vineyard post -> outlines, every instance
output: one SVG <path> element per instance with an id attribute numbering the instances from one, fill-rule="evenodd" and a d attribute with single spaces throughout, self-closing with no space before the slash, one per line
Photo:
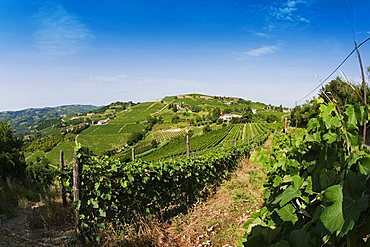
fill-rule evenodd
<path id="1" fill-rule="evenodd" d="M 135 159 L 135 149 L 133 146 L 132 151 L 132 161 L 136 160 Z"/>
<path id="2" fill-rule="evenodd" d="M 285 117 L 284 126 L 284 130 L 286 134 L 288 127 L 288 119 L 289 118 Z"/>
<path id="3" fill-rule="evenodd" d="M 360 67 L 362 79 L 363 92 L 364 96 L 364 105 L 366 112 L 367 110 L 367 85 L 365 79 L 364 71 L 362 61 L 360 54 L 360 52 L 358 48 L 357 42 L 355 40 L 355 46 L 357 53 Z M 363 136 L 364 144 L 366 144 L 366 131 L 367 126 L 366 121 L 364 121 L 363 132 Z"/>
<path id="4" fill-rule="evenodd" d="M 188 160 L 190 156 L 190 143 L 189 134 L 187 134 L 186 137 L 186 153 Z"/>
<path id="5" fill-rule="evenodd" d="M 60 177 L 61 191 L 63 207 L 66 207 L 67 205 L 66 194 L 66 190 L 63 182 L 64 180 L 65 175 L 64 172 L 64 152 L 62 149 L 60 152 Z"/>
<path id="6" fill-rule="evenodd" d="M 79 164 L 79 162 L 77 158 L 77 153 L 75 149 L 74 153 L 74 157 L 73 174 L 73 201 L 76 206 L 79 202 L 80 196 L 81 178 L 82 164 Z M 79 207 L 76 207 L 75 211 L 76 231 L 77 235 L 81 234 L 80 233 L 79 224 Z"/>

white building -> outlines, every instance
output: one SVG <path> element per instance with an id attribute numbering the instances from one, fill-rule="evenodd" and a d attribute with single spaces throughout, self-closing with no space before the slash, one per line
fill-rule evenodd
<path id="1" fill-rule="evenodd" d="M 108 123 L 110 119 L 108 118 L 109 119 L 99 120 L 96 125 L 103 125 Z"/>
<path id="2" fill-rule="evenodd" d="M 224 114 L 220 116 L 219 119 L 222 119 L 224 121 L 228 121 L 232 119 L 233 118 L 242 118 L 242 116 L 237 114 Z"/>

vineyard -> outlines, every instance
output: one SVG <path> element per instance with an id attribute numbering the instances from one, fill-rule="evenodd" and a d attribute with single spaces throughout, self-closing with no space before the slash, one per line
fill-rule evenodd
<path id="1" fill-rule="evenodd" d="M 368 121 L 368 114 L 362 105 L 348 105 L 342 115 L 333 103 L 324 104 L 320 99 L 320 111 L 318 116 L 310 120 L 306 129 L 300 129 L 293 132 L 275 137 L 272 150 L 267 153 L 261 150 L 259 160 L 266 168 L 268 172 L 268 180 L 265 186 L 266 190 L 266 203 L 245 225 L 247 232 L 242 242 L 244 246 L 364 246 L 369 239 L 370 213 L 369 203 L 370 187 L 370 153 L 359 136 L 359 127 Z"/>
<path id="2" fill-rule="evenodd" d="M 78 163 L 83 166 L 81 178 L 82 182 L 80 201 L 78 207 L 80 214 L 80 229 L 90 235 L 96 234 L 110 226 L 116 227 L 125 223 L 132 223 L 137 216 L 154 217 L 165 220 L 185 211 L 196 202 L 205 198 L 220 181 L 225 178 L 235 169 L 239 159 L 249 154 L 252 147 L 264 141 L 267 135 L 258 137 L 249 145 L 240 145 L 216 152 L 189 159 L 169 159 L 162 162 L 147 162 L 139 160 L 128 163 L 122 163 L 118 159 L 106 157 L 100 158 L 89 155 L 83 148 L 77 150 Z M 72 178 L 71 172 L 63 182 L 71 191 Z M 232 128 L 227 128 L 223 131 L 228 132 Z"/>
<path id="3" fill-rule="evenodd" d="M 163 130 L 154 132 L 149 138 L 149 140 L 156 140 L 157 142 L 161 142 L 169 140 L 172 140 L 177 138 L 182 137 L 186 135 L 186 133 L 184 129 L 169 129 L 167 130 Z"/>
<path id="4" fill-rule="evenodd" d="M 234 145 L 243 141 L 242 139 L 244 124 L 231 124 L 217 129 L 210 132 L 206 134 L 200 135 L 190 138 L 191 141 L 190 148 L 191 153 L 199 155 L 208 152 L 212 149 L 212 150 L 216 150 L 223 147 L 224 148 Z M 148 154 L 141 157 L 144 160 L 150 161 L 154 161 L 163 159 L 171 157 L 180 157 L 185 155 L 186 151 L 185 140 L 185 136 L 180 136 L 177 140 L 173 142 L 169 142 L 161 147 L 153 151 Z M 252 123 L 252 127 L 257 133 L 254 137 L 258 137 L 265 134 L 270 132 L 273 128 L 264 123 Z M 250 132 L 246 132 L 244 141 L 246 142 L 254 140 L 250 134 Z"/>

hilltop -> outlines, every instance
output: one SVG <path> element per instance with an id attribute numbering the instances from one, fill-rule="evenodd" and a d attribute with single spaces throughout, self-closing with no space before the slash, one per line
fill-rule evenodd
<path id="1" fill-rule="evenodd" d="M 100 155 L 106 154 L 116 156 L 125 160 L 130 160 L 132 148 L 134 148 L 136 156 L 146 160 L 153 160 L 184 155 L 184 138 L 186 133 L 190 133 L 192 140 L 192 153 L 198 154 L 216 146 L 238 141 L 251 139 L 255 135 L 262 133 L 264 129 L 269 128 L 268 123 L 281 122 L 283 108 L 233 97 L 226 97 L 197 94 L 186 94 L 174 96 L 167 96 L 162 99 L 148 102 L 137 103 L 131 102 L 115 102 L 109 105 L 82 114 L 55 119 L 52 125 L 40 124 L 37 128 L 37 135 L 28 136 L 25 152 L 27 162 L 33 161 L 40 157 L 45 157 L 53 163 L 57 165 L 60 151 L 64 149 L 67 161 L 71 161 L 73 153 L 73 147 L 76 140 L 95 154 Z M 219 119 L 222 114 L 233 114 L 238 117 L 227 120 Z"/>

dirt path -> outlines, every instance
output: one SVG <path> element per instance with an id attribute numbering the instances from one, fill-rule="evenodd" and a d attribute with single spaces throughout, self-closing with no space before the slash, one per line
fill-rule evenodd
<path id="1" fill-rule="evenodd" d="M 245 123 L 243 127 L 242 136 L 242 140 L 246 139 L 245 138 L 246 128 L 247 123 Z"/>
<path id="2" fill-rule="evenodd" d="M 157 104 L 159 102 L 154 102 L 153 104 L 149 106 L 146 110 L 148 110 Z"/>
<path id="3" fill-rule="evenodd" d="M 217 192 L 204 203 L 197 206 L 188 214 L 182 216 L 175 220 L 167 230 L 171 240 L 172 246 L 182 246 L 186 247 L 195 246 L 236 246 L 238 241 L 244 233 L 243 225 L 248 218 L 250 213 L 258 209 L 263 204 L 262 193 L 262 183 L 264 175 L 262 169 L 258 166 L 253 164 L 246 159 L 241 162 L 239 167 L 230 180 L 224 182 Z"/>
<path id="4" fill-rule="evenodd" d="M 66 220 L 69 218 L 67 211 L 53 206 L 47 206 L 41 203 L 32 203 L 18 210 L 17 211 L 15 216 L 10 218 L 0 214 L 0 246 L 7 246 L 11 247 L 16 246 L 24 247 L 35 246 L 73 246 L 74 232 L 73 226 Z"/>
<path id="5" fill-rule="evenodd" d="M 158 114 L 167 108 L 169 108 L 167 107 L 175 101 L 175 99 L 171 101 L 163 107 L 163 108 L 156 112 L 149 114 L 152 116 Z"/>
<path id="6" fill-rule="evenodd" d="M 254 135 L 255 137 L 252 125 L 252 123 L 249 124 L 251 133 L 251 138 L 254 139 Z"/>
<path id="7" fill-rule="evenodd" d="M 117 133 L 120 133 L 127 125 L 128 124 L 124 124 L 119 130 Z"/>

